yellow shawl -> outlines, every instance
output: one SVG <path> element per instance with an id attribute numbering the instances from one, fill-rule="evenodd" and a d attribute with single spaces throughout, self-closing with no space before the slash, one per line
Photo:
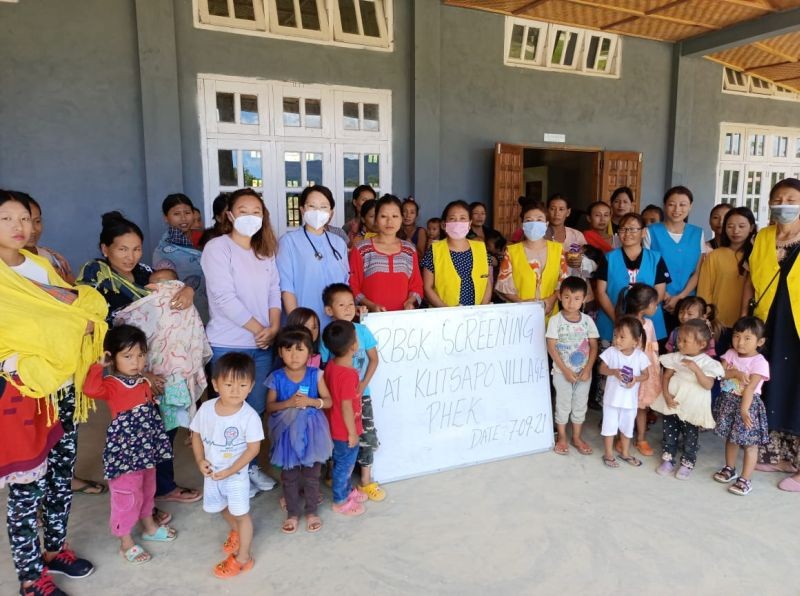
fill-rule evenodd
<path id="1" fill-rule="evenodd" d="M 71 304 L 64 303 L 33 282 L 15 272 L 0 259 L 0 362 L 15 354 L 18 356 L 17 371 L 20 383 L 5 371 L 0 373 L 24 395 L 33 398 L 49 397 L 56 403 L 59 389 L 74 377 L 76 404 L 75 420 L 79 422 L 87 420 L 90 400 L 82 392 L 83 384 L 90 365 L 103 355 L 103 341 L 108 327 L 105 321 L 108 306 L 101 294 L 89 286 L 73 287 L 63 281 L 47 260 L 23 250 L 21 254 L 47 271 L 50 286 L 77 292 L 77 299 Z M 93 334 L 85 335 L 88 320 L 94 323 Z"/>

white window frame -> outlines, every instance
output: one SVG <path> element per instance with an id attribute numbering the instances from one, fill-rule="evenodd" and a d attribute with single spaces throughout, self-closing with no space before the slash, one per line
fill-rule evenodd
<path id="1" fill-rule="evenodd" d="M 340 47 L 369 49 L 375 51 L 390 52 L 394 50 L 394 0 L 375 0 L 380 38 L 363 35 L 347 34 L 342 32 L 339 17 L 338 0 L 316 0 L 319 9 L 320 23 L 320 31 L 278 25 L 276 0 L 253 0 L 256 21 L 251 21 L 229 17 L 217 17 L 209 14 L 207 0 L 192 0 L 193 20 L 195 28 L 223 32 Z M 360 8 L 357 8 L 357 19 L 361 22 Z M 228 0 L 230 9 L 233 0 Z"/>
<path id="2" fill-rule="evenodd" d="M 724 163 L 720 162 L 718 169 L 718 194 L 717 192 L 718 202 L 729 204 L 733 206 L 739 206 L 739 202 L 743 194 L 742 189 L 744 182 L 744 167 L 739 164 Z M 733 192 L 725 192 L 724 183 L 724 178 L 725 172 L 738 173 L 737 185 Z"/>
<path id="3" fill-rule="evenodd" d="M 503 49 L 503 63 L 508 66 L 541 70 L 552 72 L 569 73 L 610 78 L 621 78 L 622 39 L 619 35 L 591 30 L 515 17 L 507 16 L 505 20 L 505 29 Z M 551 62 L 558 30 L 578 35 L 574 63 L 568 66 Z M 611 43 L 608 62 L 605 70 L 599 70 L 593 67 L 587 67 L 586 62 L 589 46 L 593 37 L 601 38 L 598 43 L 602 44 L 602 39 L 609 39 Z M 525 27 L 521 56 L 517 58 L 509 57 L 512 34 L 515 25 Z M 534 61 L 524 59 L 525 42 L 530 28 L 538 29 L 540 33 Z"/>
<path id="4" fill-rule="evenodd" d="M 582 64 L 582 59 L 584 55 L 583 50 L 584 30 L 561 25 L 553 25 L 548 34 L 546 60 L 546 64 L 549 68 L 562 70 L 577 71 Z M 562 61 L 557 63 L 553 61 L 552 57 L 558 37 L 558 32 L 563 32 L 567 34 L 567 38 L 562 55 Z M 563 59 L 567 53 L 567 48 L 569 44 L 569 40 L 572 35 L 576 36 L 575 51 L 573 55 L 573 62 L 570 64 L 564 64 Z"/>
<path id="5" fill-rule="evenodd" d="M 358 26 L 360 34 L 345 33 L 342 27 L 339 0 L 333 0 L 332 4 L 334 17 L 334 39 L 342 42 L 367 46 L 385 46 L 389 41 L 389 31 L 387 25 L 386 12 L 389 6 L 382 0 L 351 0 L 354 4 Z M 378 27 L 380 34 L 378 38 L 365 35 L 363 26 L 360 6 L 362 2 L 368 2 L 373 3 L 375 7 Z"/>
<path id="6" fill-rule="evenodd" d="M 787 161 L 789 157 L 789 150 L 791 137 L 787 134 L 777 133 L 770 134 L 770 159 L 776 161 Z M 776 149 L 778 149 L 780 145 L 780 139 L 786 139 L 786 148 L 785 155 L 776 155 Z"/>
<path id="7" fill-rule="evenodd" d="M 307 169 L 303 153 L 318 153 L 322 155 L 323 169 L 323 177 L 322 184 L 330 188 L 334 187 L 335 178 L 333 161 L 335 150 L 329 143 L 324 144 L 316 143 L 312 140 L 308 142 L 299 142 L 295 141 L 276 144 L 276 163 L 281 165 L 278 177 L 281 191 L 276 198 L 278 204 L 277 213 L 280 220 L 280 224 L 288 230 L 296 228 L 288 226 L 287 217 L 286 193 L 296 191 L 299 196 L 307 185 Z M 301 154 L 301 186 L 297 188 L 287 186 L 285 171 L 285 152 L 297 152 Z M 332 221 L 333 225 L 342 225 L 337 222 L 339 214 L 335 209 L 334 217 Z"/>
<path id="8" fill-rule="evenodd" d="M 323 183 L 331 189 L 336 200 L 332 224 L 343 225 L 345 218 L 345 193 L 342 157 L 343 153 L 375 153 L 380 155 L 379 173 L 382 193 L 392 189 L 391 167 L 392 159 L 391 150 L 392 134 L 391 91 L 327 85 L 307 85 L 282 81 L 269 81 L 209 74 L 199 74 L 198 81 L 205 217 L 211 219 L 213 198 L 221 191 L 235 189 L 219 185 L 218 149 L 262 150 L 263 197 L 270 213 L 273 226 L 278 236 L 290 229 L 286 224 L 286 189 L 284 155 L 286 151 L 314 152 L 323 154 Z M 235 92 L 243 89 L 250 93 L 255 89 L 259 98 L 259 128 L 251 124 L 245 132 L 239 128 L 221 128 L 216 121 L 216 91 Z M 323 127 L 327 136 L 310 136 L 293 127 L 283 127 L 282 101 L 285 93 L 292 97 L 318 98 L 322 101 Z M 342 135 L 333 122 L 338 98 L 339 111 L 344 100 L 379 104 L 380 131 L 345 131 L 356 135 Z M 243 164 L 239 164 L 237 182 L 243 182 Z M 363 163 L 360 163 L 360 176 L 363 176 Z M 264 102 L 260 101 L 262 96 L 268 99 Z"/>
<path id="9" fill-rule="evenodd" d="M 221 133 L 230 133 L 246 135 L 269 135 L 272 109 L 270 94 L 266 92 L 263 86 L 248 83 L 236 84 L 226 81 L 212 81 L 204 87 L 206 106 L 214 106 L 214 110 L 206 110 L 206 125 L 208 132 Z M 216 115 L 216 93 L 227 93 L 234 94 L 235 117 L 236 123 L 218 122 Z M 240 119 L 240 95 L 253 95 L 258 98 L 259 114 L 259 124 L 241 124 Z"/>
<path id="10" fill-rule="evenodd" d="M 193 11 L 201 23 L 214 26 L 250 30 L 263 30 L 266 26 L 265 14 L 262 0 L 252 0 L 255 19 L 254 21 L 238 18 L 234 16 L 224 17 L 210 14 L 208 7 L 208 0 L 196 0 L 200 4 L 197 6 L 193 6 Z M 233 0 L 227 0 L 229 14 L 235 16 Z"/>
<path id="11" fill-rule="evenodd" d="M 273 106 L 275 134 L 279 136 L 292 137 L 331 137 L 335 115 L 333 93 L 328 90 L 295 83 L 275 84 L 273 90 L 274 95 Z M 301 126 L 295 127 L 285 125 L 283 121 L 283 100 L 288 97 L 300 99 L 300 106 Z M 321 103 L 321 110 L 322 128 L 313 128 L 304 126 L 305 118 L 305 99 L 318 99 Z"/>
<path id="12" fill-rule="evenodd" d="M 719 154 L 719 159 L 722 161 L 742 161 L 745 154 L 748 150 L 748 146 L 745 128 L 737 128 L 727 127 L 722 130 L 720 137 Z M 740 135 L 739 154 L 725 154 L 725 143 L 727 134 L 736 134 Z"/>
<path id="13" fill-rule="evenodd" d="M 743 92 L 747 93 L 749 86 L 748 77 L 745 73 L 729 67 L 723 67 L 723 77 L 724 81 L 723 84 L 726 89 Z M 729 71 L 737 79 L 734 83 L 731 82 L 728 77 Z M 741 82 L 737 80 L 741 78 Z"/>
<path id="14" fill-rule="evenodd" d="M 379 196 L 391 191 L 391 155 L 385 149 L 383 144 L 356 144 L 343 143 L 336 146 L 336 173 L 337 177 L 342 183 L 342 192 L 340 196 L 347 192 L 351 192 L 356 187 L 348 186 L 344 186 L 344 155 L 356 153 L 360 155 L 359 164 L 359 184 L 366 184 L 365 171 L 363 160 L 364 154 L 376 154 L 380 155 L 379 172 L 380 185 L 375 188 Z"/>
<path id="15" fill-rule="evenodd" d="M 368 92 L 360 93 L 352 93 L 345 91 L 336 91 L 334 95 L 334 114 L 336 133 L 337 138 L 347 139 L 352 138 L 382 140 L 388 139 L 385 122 L 391 123 L 391 113 L 390 104 L 384 95 L 372 94 Z M 345 129 L 343 121 L 343 105 L 347 102 L 359 103 L 359 123 L 363 122 L 363 103 L 377 104 L 379 108 L 379 115 L 380 129 L 376 131 L 356 130 Z"/>
<path id="16" fill-rule="evenodd" d="M 800 101 L 800 93 L 774 83 L 767 81 L 771 87 L 754 89 L 752 81 L 753 78 L 758 78 L 734 68 L 724 65 L 722 69 L 722 82 L 721 89 L 723 93 L 770 99 L 775 99 L 783 101 Z M 738 73 L 744 80 L 743 84 L 731 84 L 726 75 L 728 70 Z"/>
<path id="17" fill-rule="evenodd" d="M 307 29 L 301 26 L 295 27 L 284 26 L 279 24 L 277 9 L 277 2 L 274 0 L 267 0 L 268 9 L 268 17 L 269 31 L 280 35 L 284 35 L 294 37 L 306 37 L 311 39 L 324 40 L 329 37 L 328 33 L 329 29 L 326 6 L 324 0 L 315 0 L 317 8 L 320 25 L 320 30 Z M 298 23 L 302 23 L 299 0 L 292 0 L 294 5 L 295 18 Z"/>
<path id="18" fill-rule="evenodd" d="M 722 123 L 720 127 L 720 136 L 716 190 L 716 202 L 732 202 L 733 196 L 729 193 L 723 194 L 723 176 L 725 171 L 739 171 L 739 185 L 735 199 L 737 206 L 747 206 L 748 197 L 752 204 L 758 199 L 758 212 L 754 214 L 760 228 L 769 224 L 768 203 L 773 174 L 781 174 L 785 176 L 796 177 L 800 174 L 800 157 L 796 156 L 797 143 L 800 143 L 800 128 L 771 127 L 737 123 Z M 741 156 L 729 156 L 724 154 L 724 142 L 726 133 L 743 133 L 743 150 Z M 765 156 L 749 156 L 749 138 L 751 134 L 765 134 Z M 786 158 L 774 157 L 774 141 L 775 137 L 788 137 L 789 143 Z M 747 194 L 747 179 L 750 173 L 760 173 L 762 178 L 760 193 Z"/>

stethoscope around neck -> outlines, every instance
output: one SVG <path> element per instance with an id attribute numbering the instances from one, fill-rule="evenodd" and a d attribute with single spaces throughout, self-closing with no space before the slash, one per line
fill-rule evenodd
<path id="1" fill-rule="evenodd" d="M 314 254 L 315 258 L 319 261 L 323 260 L 324 256 L 317 248 L 309 237 L 305 224 L 302 229 L 307 240 L 312 247 Z M 340 261 L 344 258 L 341 254 L 333 245 L 326 230 L 323 230 L 323 233 L 336 260 Z"/>

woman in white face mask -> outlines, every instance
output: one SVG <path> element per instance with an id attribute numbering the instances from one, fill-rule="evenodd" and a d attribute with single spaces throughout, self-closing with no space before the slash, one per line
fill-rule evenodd
<path id="1" fill-rule="evenodd" d="M 459 200 L 449 203 L 445 208 L 442 215 L 443 228 L 446 238 L 435 242 L 428 248 L 421 262 L 425 297 L 429 304 L 435 307 L 488 304 L 492 296 L 491 267 L 485 244 L 479 240 L 468 240 L 466 237 L 471 227 L 468 203 Z"/>
<path id="2" fill-rule="evenodd" d="M 256 368 L 254 387 L 245 400 L 261 415 L 266 410 L 266 395 L 264 383 L 272 366 L 273 356 L 272 343 L 279 329 L 281 310 L 279 279 L 276 257 L 277 242 L 270 224 L 269 214 L 260 196 L 251 188 L 243 188 L 231 194 L 221 227 L 223 235 L 209 241 L 203 250 L 201 262 L 206 281 L 209 302 L 210 320 L 206 331 L 213 353 L 213 363 L 228 352 L 242 352 L 253 358 Z M 269 490 L 276 483 L 252 463 L 249 471 L 252 490 Z"/>
<path id="3" fill-rule="evenodd" d="M 788 178 L 779 182 L 771 189 L 769 202 L 771 219 L 776 223 L 757 233 L 748 264 L 741 312 L 743 316 L 750 311 L 766 323 L 766 343 L 763 350 L 770 364 L 770 380 L 763 387 L 762 397 L 766 406 L 770 440 L 770 444 L 760 447 L 757 470 L 793 473 L 777 485 L 785 491 L 800 492 L 800 391 L 800 368 L 796 365 L 800 359 L 800 179 Z"/>
<path id="4" fill-rule="evenodd" d="M 522 205 L 522 227 L 524 238 L 522 242 L 510 245 L 505 258 L 500 267 L 496 290 L 508 302 L 543 301 L 547 318 L 557 311 L 557 291 L 561 280 L 567 276 L 567 265 L 560 243 L 544 239 L 548 227 L 545 207 L 536 201 Z"/>
<path id="5" fill-rule="evenodd" d="M 298 200 L 303 221 L 302 227 L 285 234 L 280 239 L 277 263 L 280 275 L 280 287 L 284 310 L 288 314 L 298 307 L 305 307 L 314 310 L 320 318 L 320 331 L 332 320 L 325 312 L 322 297 L 323 289 L 333 283 L 348 283 L 349 269 L 346 242 L 326 228 L 333 216 L 335 203 L 332 193 L 327 187 L 316 185 L 304 189 Z"/>

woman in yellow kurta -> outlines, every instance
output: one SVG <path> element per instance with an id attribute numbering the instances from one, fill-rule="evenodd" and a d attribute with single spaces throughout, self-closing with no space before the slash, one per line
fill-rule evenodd
<path id="1" fill-rule="evenodd" d="M 543 301 L 545 308 L 545 313 L 548 318 L 557 311 L 557 291 L 561 280 L 567 276 L 567 264 L 564 257 L 561 244 L 544 238 L 547 228 L 545 207 L 538 203 L 529 203 L 522 207 L 522 227 L 525 238 L 522 242 L 510 245 L 502 263 L 495 290 L 508 302 L 535 301 Z"/>
<path id="2" fill-rule="evenodd" d="M 721 233 L 719 239 L 720 246 L 707 255 L 701 265 L 697 291 L 698 295 L 717 308 L 717 317 L 726 328 L 731 328 L 740 317 L 741 299 L 745 283 L 745 265 L 752 249 L 752 243 L 757 231 L 754 215 L 748 207 L 737 207 L 728 211 L 723 220 Z"/>
<path id="3" fill-rule="evenodd" d="M 492 290 L 490 265 L 485 245 L 482 241 L 465 239 L 471 227 L 468 205 L 463 201 L 453 201 L 444 208 L 442 218 L 446 239 L 433 242 L 422 259 L 424 295 L 429 305 L 435 307 L 487 304 L 491 301 Z"/>
<path id="4" fill-rule="evenodd" d="M 770 364 L 770 381 L 764 385 L 762 397 L 766 407 L 771 442 L 760 449 L 758 469 L 762 471 L 790 472 L 794 475 L 779 482 L 779 489 L 800 493 L 800 384 L 800 259 L 800 180 L 792 178 L 780 181 L 772 188 L 769 199 L 771 220 L 776 223 L 758 232 L 749 261 L 749 269 L 742 304 L 742 314 L 746 313 L 749 300 L 753 299 L 755 303 L 754 315 L 766 321 L 766 342 L 764 352 Z"/>

